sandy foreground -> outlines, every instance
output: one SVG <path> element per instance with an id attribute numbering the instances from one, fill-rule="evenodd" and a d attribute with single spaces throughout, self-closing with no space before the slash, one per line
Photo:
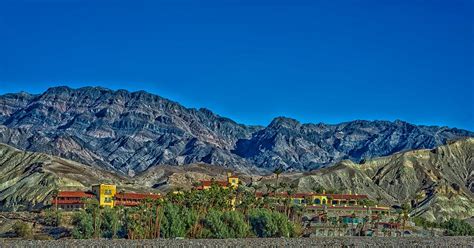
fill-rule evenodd
<path id="1" fill-rule="evenodd" d="M 238 239 L 216 239 L 212 240 L 208 239 L 189 239 L 181 240 L 171 239 L 149 240 L 75 240 L 71 239 L 46 241 L 24 240 L 4 239 L 0 241 L 0 247 L 86 247 L 146 247 L 204 247 L 208 248 L 213 247 L 474 247 L 474 237 L 405 237 L 401 238 L 383 237 L 342 237 L 334 238 L 330 237 L 324 238 L 296 238 L 292 239 L 276 238 L 260 238 Z"/>

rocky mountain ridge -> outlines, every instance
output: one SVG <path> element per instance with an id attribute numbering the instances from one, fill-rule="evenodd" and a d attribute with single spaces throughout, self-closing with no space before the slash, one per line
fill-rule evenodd
<path id="1" fill-rule="evenodd" d="M 425 148 L 433 148 L 444 143 L 448 140 L 466 136 L 473 137 L 474 133 L 454 128 L 427 126 L 418 126 L 400 121 L 355 121 L 332 125 L 324 124 L 302 124 L 293 119 L 281 117 L 276 118 L 267 127 L 243 125 L 217 115 L 206 109 L 186 108 L 177 103 L 143 91 L 133 92 L 122 90 L 115 91 L 98 87 L 87 87 L 76 89 L 65 87 L 54 87 L 41 94 L 35 95 L 24 93 L 0 95 L 0 142 L 8 144 L 23 150 L 47 153 L 76 161 L 81 163 L 109 169 L 132 175 L 158 165 L 182 165 L 196 163 L 207 163 L 236 169 L 259 168 L 271 170 L 280 167 L 289 170 L 309 170 L 333 164 L 345 159 L 354 161 L 393 154 L 400 151 Z"/>
<path id="2" fill-rule="evenodd" d="M 297 192 L 310 192 L 322 187 L 329 190 L 336 190 L 342 193 L 352 193 L 367 194 L 369 198 L 385 205 L 399 206 L 404 203 L 409 203 L 413 207 L 412 216 L 420 215 L 430 220 L 445 220 L 450 217 L 463 218 L 474 216 L 474 138 L 458 140 L 458 141 L 432 149 L 423 149 L 404 152 L 365 161 L 361 164 L 356 164 L 346 159 L 331 167 L 323 168 L 308 172 L 286 172 L 280 175 L 279 182 L 288 185 L 296 185 Z M 223 179 L 229 170 L 219 166 L 197 164 L 182 166 L 164 166 L 152 167 L 132 177 L 122 175 L 112 172 L 41 153 L 24 152 L 0 143 L 0 211 L 37 209 L 45 205 L 50 198 L 53 191 L 59 189 L 89 190 L 92 184 L 103 183 L 116 183 L 120 190 L 169 192 L 178 188 L 190 189 L 193 184 L 203 179 Z M 266 191 L 266 185 L 276 185 L 276 174 L 261 175 L 238 171 L 233 171 L 243 182 L 242 186 L 250 190 Z M 281 191 L 286 189 L 279 187 L 275 187 Z"/>

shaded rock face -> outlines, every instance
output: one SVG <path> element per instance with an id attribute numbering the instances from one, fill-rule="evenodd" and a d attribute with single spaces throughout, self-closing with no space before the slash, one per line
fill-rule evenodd
<path id="1" fill-rule="evenodd" d="M 176 103 L 142 91 L 132 93 L 122 90 L 114 91 L 106 89 L 89 87 L 75 90 L 65 87 L 52 88 L 38 96 L 21 97 L 10 94 L 0 97 L 0 114 L 3 126 L 0 126 L 0 141 L 25 150 L 43 152 L 67 158 L 87 164 L 111 168 L 125 172 L 132 171 L 142 171 L 153 165 L 162 164 L 186 164 L 198 162 L 226 165 L 245 165 L 246 161 L 230 152 L 237 140 L 249 137 L 256 127 L 240 125 L 228 119 L 220 117 L 205 109 L 188 109 Z"/>
<path id="2" fill-rule="evenodd" d="M 39 95 L 32 95 L 25 93 L 0 95 L 0 141 L 24 150 L 48 153 L 80 162 L 86 164 L 109 168 L 126 173 L 133 173 L 143 171 L 152 166 L 161 164 L 180 165 L 200 162 L 237 168 L 258 167 L 270 169 L 282 166 L 294 170 L 307 170 L 331 164 L 347 158 L 357 162 L 361 159 L 391 154 L 398 151 L 421 148 L 432 148 L 443 143 L 448 139 L 453 139 L 465 136 L 474 136 L 472 132 L 463 130 L 438 127 L 415 126 L 404 122 L 364 121 L 355 121 L 336 125 L 314 124 L 302 124 L 295 120 L 284 118 L 276 118 L 268 127 L 248 126 L 239 124 L 227 118 L 221 117 L 206 109 L 192 109 L 186 108 L 177 103 L 143 91 L 133 92 L 122 90 L 115 91 L 97 87 L 88 87 L 77 89 L 65 87 L 54 87 Z"/>
<path id="3" fill-rule="evenodd" d="M 299 170 L 307 170 L 335 163 L 347 159 L 358 162 L 363 159 L 389 155 L 397 152 L 415 149 L 432 148 L 445 143 L 447 140 L 454 139 L 464 136 L 473 136 L 473 133 L 468 131 L 443 127 L 419 126 L 400 121 L 391 122 L 385 121 L 354 121 L 335 125 L 317 124 L 301 124 L 295 120 L 281 117 L 275 119 L 268 127 L 253 134 L 251 139 L 239 140 L 236 146 L 235 153 L 263 167 L 271 168 L 278 165 Z"/>

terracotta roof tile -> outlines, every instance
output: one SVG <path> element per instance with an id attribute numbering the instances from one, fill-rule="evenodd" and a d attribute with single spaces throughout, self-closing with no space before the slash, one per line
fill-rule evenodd
<path id="1" fill-rule="evenodd" d="M 162 196 L 158 194 L 146 193 L 135 193 L 127 192 L 125 193 L 118 193 L 115 195 L 115 199 L 118 200 L 135 199 L 139 200 L 146 199 L 158 199 Z"/>
<path id="2" fill-rule="evenodd" d="M 57 197 L 69 197 L 86 198 L 91 198 L 95 197 L 94 194 L 82 191 L 59 191 Z"/>

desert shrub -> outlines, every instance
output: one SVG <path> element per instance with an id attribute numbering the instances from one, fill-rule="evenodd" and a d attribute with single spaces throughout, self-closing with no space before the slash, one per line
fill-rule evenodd
<path id="1" fill-rule="evenodd" d="M 249 232 L 249 228 L 245 220 L 243 215 L 239 212 L 234 211 L 226 212 L 211 210 L 202 221 L 203 229 L 200 236 L 202 238 L 246 238 Z"/>
<path id="2" fill-rule="evenodd" d="M 249 212 L 249 220 L 252 230 L 256 236 L 261 237 L 292 237 L 296 236 L 294 224 L 288 220 L 286 216 L 282 214 L 277 212 L 273 212 L 267 209 L 255 209 Z"/>
<path id="3" fill-rule="evenodd" d="M 446 235 L 451 236 L 474 236 L 474 229 L 470 224 L 465 221 L 458 219 L 451 219 L 441 224 L 442 228 L 446 229 Z"/>
<path id="4" fill-rule="evenodd" d="M 60 211 L 51 209 L 47 209 L 44 213 L 44 223 L 45 225 L 54 226 L 60 226 L 62 222 L 62 215 Z"/>
<path id="5" fill-rule="evenodd" d="M 23 238 L 32 238 L 33 234 L 33 231 L 30 225 L 22 221 L 17 221 L 13 226 L 13 230 L 16 235 L 17 236 Z"/>
<path id="6" fill-rule="evenodd" d="M 77 239 L 88 239 L 93 237 L 94 231 L 93 220 L 92 215 L 85 211 L 81 211 L 76 213 L 75 214 L 72 222 L 74 226 L 74 227 L 72 231 L 72 236 Z"/>
<path id="7" fill-rule="evenodd" d="M 425 228 L 425 229 L 430 228 L 436 228 L 440 227 L 440 225 L 434 222 L 429 221 L 424 218 L 420 216 L 415 216 L 417 217 L 413 217 L 412 219 L 416 226 L 419 226 Z"/>
<path id="8" fill-rule="evenodd" d="M 37 234 L 39 235 L 34 235 L 34 240 L 51 240 L 54 239 L 50 236 L 45 234 Z"/>

